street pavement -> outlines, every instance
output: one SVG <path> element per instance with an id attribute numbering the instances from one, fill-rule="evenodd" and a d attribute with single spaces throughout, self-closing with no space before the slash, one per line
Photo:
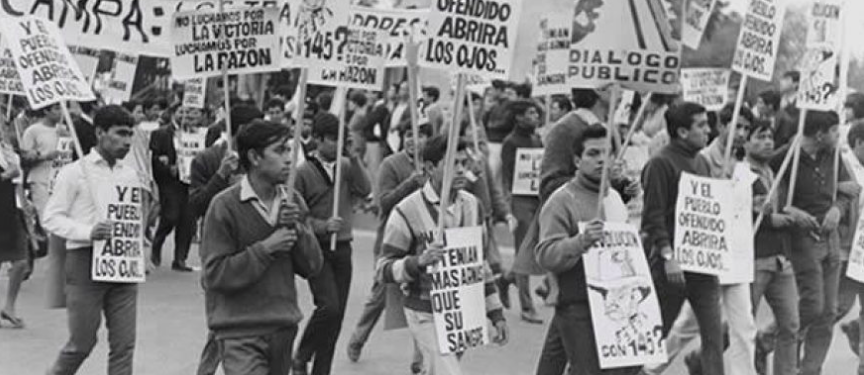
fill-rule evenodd
<path id="1" fill-rule="evenodd" d="M 203 294 L 199 281 L 200 273 L 176 273 L 164 265 L 150 275 L 139 291 L 137 343 L 135 357 L 135 373 L 141 375 L 194 375 L 207 334 Z M 374 239 L 374 218 L 363 218 L 362 230 L 355 231 L 354 254 L 354 273 L 346 317 L 338 344 L 333 373 L 340 375 L 371 374 L 408 374 L 412 348 L 410 336 L 407 330 L 384 331 L 379 323 L 364 349 L 360 361 L 352 364 L 347 357 L 345 347 L 358 318 L 373 278 L 372 246 Z M 0 329 L 0 375 L 19 375 L 44 374 L 67 338 L 66 311 L 45 309 L 45 269 L 42 261 L 31 280 L 24 284 L 19 301 L 19 315 L 25 319 L 27 326 L 25 330 Z M 548 325 L 534 325 L 520 321 L 517 306 L 506 314 L 511 331 L 511 341 L 504 347 L 494 346 L 473 350 L 466 354 L 462 362 L 465 375 L 503 374 L 524 375 L 533 374 Z M 848 348 L 845 337 L 838 329 L 823 373 L 834 375 L 856 374 L 857 359 Z M 100 332 L 97 346 L 78 374 L 105 374 L 107 365 L 107 337 L 104 328 Z M 307 282 L 298 278 L 298 289 L 301 308 L 307 319 L 313 308 Z M 508 238 L 502 244 L 506 266 L 511 264 L 513 251 Z M 0 296 L 5 299 L 7 280 L 5 266 L 0 273 Z M 672 375 L 687 374 L 679 358 L 668 373 Z M 537 302 L 541 317 L 548 323 L 553 311 Z M 170 263 L 173 245 L 169 242 L 163 250 L 164 263 Z M 199 260 L 196 247 L 190 257 L 190 265 L 198 266 Z M 517 304 L 515 289 L 511 291 L 511 299 Z M 508 237 L 499 227 L 499 238 Z M 761 315 L 766 315 L 767 306 L 763 306 Z M 534 286 L 540 280 L 532 279 Z"/>

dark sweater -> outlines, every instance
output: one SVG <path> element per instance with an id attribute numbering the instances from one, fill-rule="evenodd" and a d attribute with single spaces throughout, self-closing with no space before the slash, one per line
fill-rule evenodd
<path id="1" fill-rule="evenodd" d="M 573 161 L 573 145 L 575 140 L 581 137 L 588 124 L 576 113 L 570 112 L 553 125 L 545 139 L 546 143 L 541 169 L 540 197 L 543 202 L 561 186 L 571 180 L 575 174 L 576 167 Z"/>
<path id="2" fill-rule="evenodd" d="M 376 240 L 373 251 L 376 260 L 380 254 L 380 251 L 387 220 L 392 210 L 399 202 L 412 193 L 422 187 L 423 185 L 409 178 L 414 171 L 413 159 L 405 152 L 403 151 L 387 157 L 383 160 L 379 168 L 376 189 L 376 197 L 379 207 L 379 216 L 380 220 L 377 232 Z"/>
<path id="3" fill-rule="evenodd" d="M 313 156 L 298 168 L 297 179 L 295 185 L 297 191 L 309 205 L 309 220 L 313 230 L 320 241 L 330 241 L 330 235 L 326 229 L 326 221 L 332 217 L 334 200 L 334 184 L 317 157 Z M 371 184 L 364 169 L 356 158 L 343 158 L 343 178 L 339 195 L 339 208 L 338 215 L 343 221 L 342 228 L 336 237 L 338 241 L 352 241 L 353 206 L 356 199 L 363 199 L 371 193 Z M 335 179 L 335 167 L 333 174 Z"/>
<path id="4" fill-rule="evenodd" d="M 755 235 L 754 245 L 756 259 L 769 257 L 779 255 L 784 255 L 789 256 L 788 251 L 790 244 L 787 230 L 773 225 L 770 215 L 765 215 Z M 773 171 L 768 167 L 760 168 L 751 165 L 751 170 L 760 177 L 753 183 L 753 197 L 766 197 L 774 179 Z M 780 199 L 776 193 L 772 199 L 774 211 L 775 213 L 779 207 Z M 754 224 L 759 214 L 758 211 L 754 213 Z"/>
<path id="5" fill-rule="evenodd" d="M 534 131 L 534 129 L 525 129 L 517 126 L 503 141 L 501 156 L 502 164 L 502 173 L 503 187 L 505 195 L 510 197 L 511 208 L 516 218 L 523 217 L 526 210 L 530 212 L 527 216 L 533 215 L 537 208 L 540 202 L 539 197 L 523 196 L 512 196 L 512 189 L 516 158 L 518 149 L 523 148 L 543 148 L 541 139 Z"/>
<path id="6" fill-rule="evenodd" d="M 298 225 L 298 240 L 290 254 L 274 256 L 267 253 L 261 241 L 270 236 L 276 229 L 263 219 L 251 202 L 241 202 L 239 183 L 215 196 L 205 218 L 201 254 L 204 267 L 202 277 L 204 287 L 208 326 L 218 338 L 264 335 L 296 324 L 303 318 L 296 299 L 295 274 L 308 278 L 318 273 L 322 264 L 322 255 L 318 243 L 306 223 Z M 302 211 L 308 210 L 301 197 L 295 195 L 294 199 Z"/>
<path id="7" fill-rule="evenodd" d="M 214 196 L 231 185 L 231 181 L 223 177 L 217 173 L 220 167 L 227 148 L 227 143 L 223 143 L 215 146 L 210 146 L 194 158 L 191 165 L 189 203 L 196 218 L 204 216 L 209 205 Z"/>
<path id="8" fill-rule="evenodd" d="M 681 141 L 674 139 L 655 156 L 649 160 L 642 172 L 642 184 L 644 188 L 644 204 L 642 220 L 642 231 L 648 235 L 647 246 L 652 246 L 658 250 L 666 246 L 671 246 L 674 239 L 675 219 L 675 213 L 678 191 L 678 185 L 682 171 L 701 176 L 710 176 L 710 169 L 706 160 L 694 149 L 690 148 Z"/>

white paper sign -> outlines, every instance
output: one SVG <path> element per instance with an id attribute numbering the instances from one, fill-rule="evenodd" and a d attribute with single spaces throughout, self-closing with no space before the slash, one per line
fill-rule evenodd
<path id="1" fill-rule="evenodd" d="M 180 131 L 180 147 L 177 151 L 177 158 L 178 176 L 179 180 L 187 184 L 190 182 L 192 162 L 197 155 L 205 149 L 205 143 L 207 128 L 194 128 L 190 131 Z"/>
<path id="2" fill-rule="evenodd" d="M 468 6 L 464 3 L 447 1 L 434 1 L 429 12 L 429 38 L 424 49 L 421 50 L 420 66 L 463 73 L 476 74 L 491 78 L 508 79 L 515 52 L 515 47 L 522 4 L 522 0 L 487 0 Z"/>
<path id="3" fill-rule="evenodd" d="M 183 106 L 188 107 L 202 109 L 205 107 L 206 101 L 206 79 L 200 78 L 185 80 L 184 87 Z"/>
<path id="4" fill-rule="evenodd" d="M 105 95 L 110 103 L 119 104 L 130 100 L 132 93 L 132 88 L 137 68 L 138 60 L 137 56 L 126 54 L 117 54 L 115 60 L 112 78 L 105 90 Z"/>
<path id="5" fill-rule="evenodd" d="M 0 56 L 0 93 L 16 95 L 25 95 L 24 89 L 11 52 L 8 48 L 2 48 L 2 56 Z"/>
<path id="6" fill-rule="evenodd" d="M 606 369 L 665 362 L 667 358 L 662 332 L 663 325 L 659 302 L 637 228 L 631 224 L 606 222 L 604 226 L 604 238 L 583 255 L 583 259 L 597 353 L 601 368 Z M 580 232 L 584 226 L 580 223 Z"/>
<path id="7" fill-rule="evenodd" d="M 95 281 L 125 283 L 140 283 L 145 281 L 145 269 L 143 233 L 143 219 L 142 202 L 145 192 L 143 188 L 137 184 L 123 184 L 112 181 L 104 183 L 90 185 L 96 190 L 95 196 L 101 200 L 98 204 L 99 215 L 101 219 L 110 221 L 112 226 L 110 240 L 94 241 L 93 246 L 93 256 L 91 277 Z"/>
<path id="8" fill-rule="evenodd" d="M 730 238 L 729 248 L 731 255 L 728 259 L 730 260 L 725 272 L 719 275 L 719 281 L 721 285 L 748 284 L 754 282 L 755 236 L 753 229 L 753 195 L 752 185 L 759 177 L 751 171 L 748 163 L 736 163 L 732 178 L 733 184 L 733 194 L 735 198 L 732 203 L 732 209 L 731 232 L 736 234 Z"/>
<path id="9" fill-rule="evenodd" d="M 567 69 L 570 51 L 570 34 L 572 26 L 572 16 L 568 14 L 558 14 L 549 16 L 540 20 L 540 38 L 538 42 L 533 81 L 534 85 L 533 91 L 535 95 L 541 96 L 565 93 L 569 92 L 570 87 L 567 83 Z"/>
<path id="10" fill-rule="evenodd" d="M 728 89 L 731 73 L 728 69 L 710 68 L 689 68 L 681 70 L 681 81 L 684 100 L 700 104 L 710 111 L 719 111 L 725 105 L 728 95 Z"/>
<path id="11" fill-rule="evenodd" d="M 540 177 L 541 165 L 544 153 L 544 148 L 517 148 L 514 170 L 512 193 L 513 195 L 534 196 L 539 196 Z"/>
<path id="12" fill-rule="evenodd" d="M 347 27 L 349 20 L 350 1 L 340 0 L 317 0 L 315 1 L 304 1 L 298 8 L 297 15 L 294 23 L 297 28 L 297 42 L 294 59 L 295 64 L 306 67 L 311 67 L 320 64 L 335 64 L 342 47 L 347 40 Z"/>
<path id="13" fill-rule="evenodd" d="M 73 161 L 74 145 L 74 138 L 67 136 L 58 137 L 56 148 L 57 155 L 51 162 L 51 169 L 52 171 L 49 186 L 49 192 L 53 192 L 53 188 L 57 177 L 61 169 Z"/>
<path id="14" fill-rule="evenodd" d="M 54 24 L 44 19 L 33 17 L 6 18 L 0 25 L 0 30 L 15 60 L 31 108 L 38 109 L 63 101 L 88 101 L 96 99 L 88 83 L 79 69 Z"/>
<path id="15" fill-rule="evenodd" d="M 692 49 L 698 49 L 713 8 L 716 0 L 686 0 L 685 11 L 685 17 L 682 31 L 682 42 L 688 47 Z"/>
<path id="16" fill-rule="evenodd" d="M 350 26 L 368 29 L 377 29 L 383 31 L 389 40 L 386 50 L 387 66 L 406 66 L 407 62 L 405 58 L 405 37 L 412 34 L 416 41 L 426 39 L 427 19 L 428 11 L 421 9 L 377 9 L 362 7 L 351 7 Z"/>
<path id="17" fill-rule="evenodd" d="M 732 263 L 730 248 L 733 244 L 732 237 L 736 235 L 732 224 L 734 211 L 733 206 L 735 199 L 732 181 L 698 176 L 683 172 L 679 182 L 679 190 L 675 213 L 674 257 L 684 271 L 713 275 L 717 276 L 725 272 Z"/>
<path id="18" fill-rule="evenodd" d="M 221 75 L 224 68 L 231 74 L 261 73 L 280 70 L 282 61 L 281 50 L 281 27 L 279 9 L 274 7 L 228 10 L 223 12 L 195 11 L 175 13 L 171 31 L 174 50 L 171 60 L 173 77 L 185 79 Z"/>
<path id="19" fill-rule="evenodd" d="M 785 11 L 785 0 L 750 0 L 740 32 L 732 64 L 732 70 L 765 81 L 771 81 L 777 56 Z"/>
<path id="20" fill-rule="evenodd" d="M 483 227 L 451 228 L 445 230 L 446 252 L 444 259 L 430 275 L 432 280 L 431 298 L 434 322 L 438 339 L 440 352 L 444 354 L 452 354 L 488 344 L 490 340 L 485 304 L 485 277 L 486 269 L 483 250 Z"/>
<path id="21" fill-rule="evenodd" d="M 99 49 L 82 46 L 72 45 L 68 45 L 69 50 L 79 67 L 86 80 L 91 83 L 97 71 L 100 55 Z"/>
<path id="22" fill-rule="evenodd" d="M 848 266 L 846 276 L 859 282 L 864 282 L 864 215 L 860 215 L 856 225 L 855 232 L 849 257 Z"/>
<path id="23" fill-rule="evenodd" d="M 798 108 L 812 110 L 831 111 L 838 108 L 838 92 L 839 84 L 838 67 L 843 29 L 841 19 L 842 5 L 837 1 L 820 0 L 812 4 L 809 9 L 808 16 L 807 49 L 799 66 L 801 73 L 797 102 Z"/>
<path id="24" fill-rule="evenodd" d="M 382 89 L 384 85 L 384 76 L 387 42 L 386 34 L 378 30 L 368 29 L 348 28 L 346 34 L 342 34 L 345 38 L 345 43 L 338 48 L 335 62 L 317 64 L 309 68 L 309 83 L 315 84 L 377 91 Z"/>

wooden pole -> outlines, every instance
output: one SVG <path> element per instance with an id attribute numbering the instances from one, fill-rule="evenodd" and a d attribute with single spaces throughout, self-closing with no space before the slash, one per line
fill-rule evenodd
<path id="1" fill-rule="evenodd" d="M 225 120 L 226 133 L 229 141 L 227 145 L 227 150 L 229 151 L 233 150 L 233 146 L 231 140 L 233 140 L 234 135 L 232 132 L 231 120 L 230 116 L 231 108 L 229 75 L 227 69 L 227 64 L 222 67 L 223 90 L 224 96 L 224 104 L 226 113 Z M 220 0 L 217 0 L 219 13 L 224 12 L 224 2 Z"/>
<path id="2" fill-rule="evenodd" d="M 300 68 L 300 74 L 295 95 L 297 102 L 294 111 L 293 147 L 292 152 L 292 167 L 288 177 L 287 186 L 286 197 L 292 199 L 295 190 L 295 186 L 299 164 L 299 156 L 303 146 L 301 141 L 305 107 L 305 102 L 308 74 L 307 68 Z"/>
<path id="3" fill-rule="evenodd" d="M 789 152 L 794 152 L 788 193 L 786 206 L 792 206 L 798 171 L 800 160 L 801 146 L 799 143 L 798 147 L 789 150 Z M 799 115 L 800 116 L 799 120 L 797 136 L 802 138 L 801 142 L 803 145 L 803 131 L 808 110 L 806 109 L 801 109 Z"/>
<path id="4" fill-rule="evenodd" d="M 597 217 L 603 217 L 603 206 L 609 184 L 609 173 L 610 165 L 613 160 L 611 156 L 612 151 L 611 147 L 614 138 L 613 133 L 617 131 L 614 119 L 614 110 L 616 107 L 620 93 L 620 85 L 616 83 L 611 88 L 612 91 L 609 105 L 610 111 L 607 115 L 607 143 L 609 150 L 604 157 L 604 162 L 602 170 L 601 181 L 598 200 L 597 211 Z"/>
<path id="5" fill-rule="evenodd" d="M 453 115 L 451 125 L 449 129 L 447 149 L 445 156 L 444 174 L 442 184 L 439 200 L 440 199 L 436 238 L 436 242 L 444 244 L 444 237 L 446 210 L 450 203 L 452 185 L 454 172 L 454 164 L 459 132 L 458 121 L 461 117 L 463 108 L 465 85 L 465 75 L 462 73 L 457 73 L 457 83 Z"/>
<path id="6" fill-rule="evenodd" d="M 848 95 L 848 79 L 850 66 L 850 49 L 847 45 L 848 41 L 848 4 L 843 4 L 844 9 L 841 12 L 841 19 L 840 23 L 841 27 L 840 47 L 841 49 L 838 85 L 839 83 L 837 110 L 838 116 L 843 122 L 845 102 Z M 834 183 L 833 200 L 835 203 L 837 199 L 839 180 L 840 154 L 840 149 L 839 145 L 835 145 L 834 160 Z"/>
<path id="7" fill-rule="evenodd" d="M 545 111 L 546 111 L 545 115 L 544 126 L 551 126 L 551 116 L 552 100 L 553 98 L 551 94 L 547 94 L 545 97 L 546 101 L 545 106 Z M 549 129 L 546 129 L 547 133 Z"/>
<path id="8" fill-rule="evenodd" d="M 12 111 L 13 101 L 14 95 L 9 93 L 7 103 L 6 113 L 5 118 L 6 116 L 7 121 L 12 121 Z"/>
<path id="9" fill-rule="evenodd" d="M 422 164 L 420 158 L 421 150 L 418 149 L 419 145 L 419 110 L 417 106 L 418 100 L 417 96 L 418 92 L 418 53 L 419 47 L 410 35 L 405 38 L 408 84 L 409 97 L 410 102 L 408 107 L 412 129 L 412 136 L 415 149 L 413 157 L 415 172 L 419 173 L 422 169 Z"/>
<path id="10" fill-rule="evenodd" d="M 792 159 L 793 154 L 792 150 L 799 148 L 802 139 L 799 135 L 793 138 L 790 148 L 790 152 L 785 156 L 772 185 L 770 188 L 765 201 L 767 205 L 773 198 L 780 186 L 782 179 L 786 172 Z M 760 225 L 764 218 L 764 210 L 760 210 L 760 212 L 755 223 L 753 231 L 754 235 L 756 234 Z"/>
<path id="11" fill-rule="evenodd" d="M 623 141 L 622 146 L 619 150 L 616 159 L 616 163 L 622 160 L 633 136 L 641 125 L 640 122 L 644 116 L 647 106 L 651 99 L 654 94 L 649 92 L 643 100 L 637 113 L 632 123 L 628 132 Z"/>
<path id="12" fill-rule="evenodd" d="M 75 149 L 79 159 L 84 158 L 85 154 L 81 145 L 69 111 L 67 105 L 65 101 L 61 101 L 60 103 L 63 115 L 72 136 Z"/>
<path id="13" fill-rule="evenodd" d="M 726 146 L 724 156 L 724 176 L 729 171 L 730 173 L 728 177 L 731 177 L 732 166 L 734 165 L 734 160 L 732 152 L 734 145 L 734 140 L 741 109 L 743 105 L 744 98 L 748 81 L 748 77 L 745 73 L 741 79 L 738 90 L 732 118 L 729 124 L 727 124 L 727 135 Z"/>
<path id="14" fill-rule="evenodd" d="M 345 138 L 345 112 L 340 110 L 338 115 L 339 125 L 337 144 L 336 168 L 334 182 L 334 192 L 332 218 L 338 217 L 340 192 L 343 174 L 343 165 L 342 161 Z M 337 238 L 338 233 L 331 234 L 330 248 L 331 252 L 336 250 Z M 343 98 L 347 94 L 347 89 L 339 93 Z"/>

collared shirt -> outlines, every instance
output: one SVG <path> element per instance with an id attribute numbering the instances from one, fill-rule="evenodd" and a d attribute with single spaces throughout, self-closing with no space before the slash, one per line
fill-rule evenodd
<path id="1" fill-rule="evenodd" d="M 463 207 L 466 203 L 464 197 L 460 194 L 454 194 L 454 198 L 450 203 L 446 210 L 447 215 L 445 218 L 445 227 L 450 228 L 462 226 L 463 216 Z M 431 206 L 437 207 L 440 201 L 440 197 L 433 187 L 431 182 L 426 182 L 422 190 L 424 200 Z"/>
<path id="2" fill-rule="evenodd" d="M 589 125 L 602 124 L 605 128 L 605 124 L 597 117 L 595 113 L 588 109 L 584 108 L 578 108 L 574 110 L 574 114 L 580 117 L 583 121 Z"/>
<path id="3" fill-rule="evenodd" d="M 247 175 L 243 177 L 240 183 L 240 198 L 241 202 L 250 202 L 266 222 L 268 222 L 271 226 L 275 226 L 278 222 L 280 206 L 283 201 L 287 199 L 286 191 L 284 185 L 277 186 L 277 195 L 269 207 L 259 197 L 252 187 Z"/>
<path id="4" fill-rule="evenodd" d="M 793 205 L 816 217 L 820 222 L 834 203 L 834 193 L 837 188 L 835 185 L 834 150 L 823 150 L 818 152 L 815 158 L 802 149 L 801 152 L 795 192 L 794 193 Z M 839 177 L 838 181 L 843 182 L 850 179 L 844 165 L 840 163 Z"/>
<path id="5" fill-rule="evenodd" d="M 700 151 L 700 154 L 705 158 L 709 165 L 712 178 L 724 178 L 731 176 L 732 170 L 734 164 L 727 164 L 725 158 L 725 152 L 723 149 L 723 145 L 726 141 L 726 137 L 716 137 L 708 146 Z"/>
<path id="6" fill-rule="evenodd" d="M 335 171 L 336 165 L 335 161 L 331 162 L 325 161 L 317 152 L 315 156 L 325 171 L 330 181 L 335 181 Z"/>
<path id="7" fill-rule="evenodd" d="M 119 161 L 111 168 L 102 157 L 100 153 L 95 150 L 83 158 L 63 168 L 59 174 L 55 183 L 53 192 L 47 203 L 44 211 L 43 226 L 50 232 L 65 239 L 67 250 L 78 249 L 91 246 L 90 234 L 94 225 L 99 222 L 99 209 L 95 200 L 93 186 L 100 183 L 122 183 L 137 184 L 138 179 L 135 171 Z"/>

